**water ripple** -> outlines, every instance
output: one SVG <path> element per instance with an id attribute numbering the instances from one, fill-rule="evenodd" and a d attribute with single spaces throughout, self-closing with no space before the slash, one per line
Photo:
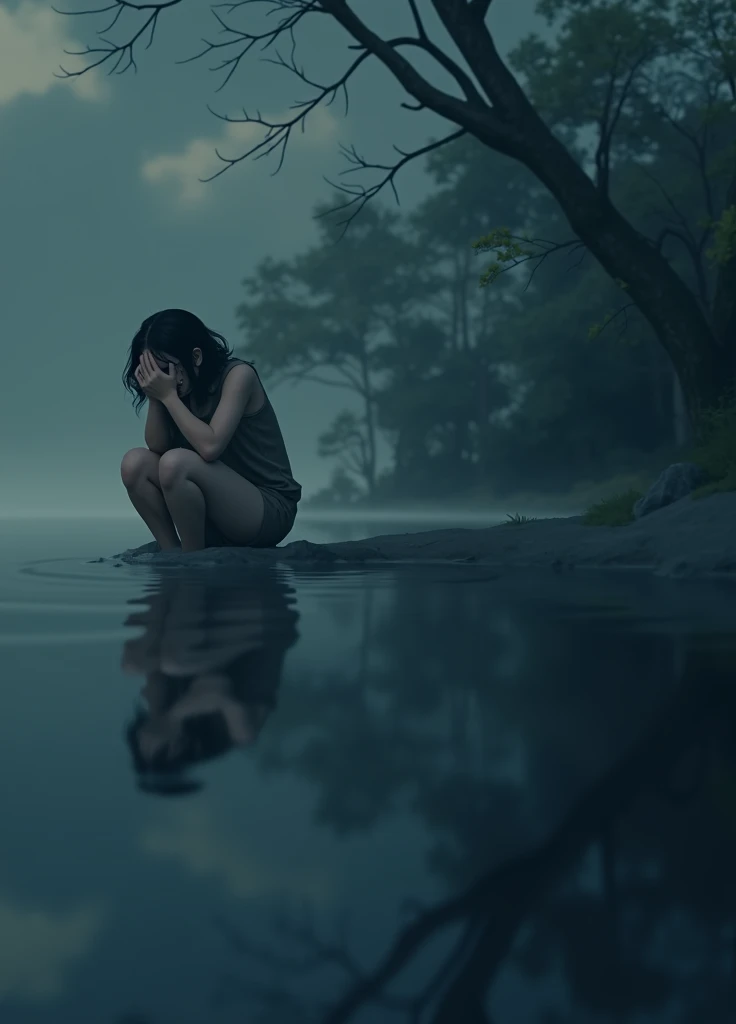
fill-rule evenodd
<path id="1" fill-rule="evenodd" d="M 135 565 L 119 562 L 57 558 L 31 562 L 19 567 L 18 572 L 24 576 L 47 581 L 72 582 L 109 586 L 129 585 L 133 582 L 153 586 L 162 578 L 203 578 L 210 584 L 221 583 L 223 587 L 247 584 L 247 579 L 263 573 L 274 574 L 298 587 L 306 586 L 310 592 L 343 592 L 370 587 L 383 588 L 395 586 L 398 578 L 419 584 L 481 584 L 496 579 L 496 575 L 472 566 L 443 564 L 423 565 L 365 565 L 358 568 L 338 565 L 322 566 L 307 566 L 278 563 L 266 566 L 225 568 L 178 565 Z"/>
<path id="2" fill-rule="evenodd" d="M 25 634 L 17 633 L 0 633 L 0 648 L 17 647 L 31 647 L 35 648 L 45 646 L 92 644 L 97 643 L 123 643 L 131 637 L 131 628 L 119 628 L 115 630 L 83 631 L 74 632 L 66 630 L 54 632 L 49 631 L 41 632 L 34 631 Z"/>

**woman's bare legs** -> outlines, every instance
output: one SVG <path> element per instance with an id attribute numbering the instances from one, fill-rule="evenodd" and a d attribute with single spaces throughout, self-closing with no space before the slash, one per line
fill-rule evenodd
<path id="1" fill-rule="evenodd" d="M 160 456 L 146 448 L 136 448 L 126 452 L 121 464 L 121 477 L 132 504 L 147 526 L 163 551 L 177 549 L 181 546 L 176 530 L 162 493 L 159 481 L 159 466 Z"/>
<path id="2" fill-rule="evenodd" d="M 207 462 L 196 453 L 187 449 L 174 448 L 161 455 L 158 468 L 158 479 L 168 511 L 180 538 L 183 552 L 203 549 L 205 542 L 205 519 L 209 518 L 220 531 L 234 544 L 246 545 L 254 540 L 260 529 L 264 513 L 263 498 L 258 488 L 219 461 Z"/>

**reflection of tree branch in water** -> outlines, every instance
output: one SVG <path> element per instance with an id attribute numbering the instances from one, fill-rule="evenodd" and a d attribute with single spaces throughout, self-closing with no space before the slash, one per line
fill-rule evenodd
<path id="1" fill-rule="evenodd" d="M 304 917 L 300 922 L 287 918 L 281 918 L 277 923 L 279 932 L 283 939 L 306 951 L 290 957 L 275 950 L 272 946 L 254 941 L 231 922 L 221 917 L 215 918 L 215 926 L 233 949 L 242 956 L 282 973 L 286 971 L 291 975 L 303 975 L 320 968 L 334 966 L 353 982 L 360 982 L 364 976 L 364 970 L 350 951 L 344 922 L 337 936 L 331 939 L 324 939 L 316 929 L 306 907 Z M 378 993 L 374 1002 L 385 1008 L 404 1011 L 407 1007 L 408 1000 Z M 241 989 L 241 994 L 254 995 L 254 988 L 236 984 L 232 978 L 227 978 L 231 987 Z M 283 991 L 283 986 L 261 986 L 260 991 L 261 996 Z"/>
<path id="2" fill-rule="evenodd" d="M 681 752 L 686 742 L 712 711 L 699 688 L 693 687 L 663 714 L 655 727 L 647 732 L 612 770 L 576 802 L 551 838 L 532 852 L 491 871 L 460 896 L 423 915 L 401 934 L 381 965 L 359 985 L 345 995 L 325 1018 L 325 1024 L 337 1024 L 348 1020 L 356 1008 L 371 998 L 373 992 L 387 985 L 434 931 L 462 917 L 477 918 L 483 915 L 489 918 L 464 965 L 445 993 L 434 1017 L 435 1024 L 449 1024 L 458 1020 L 457 1014 L 473 1004 L 480 1004 L 489 986 L 493 972 L 507 952 L 520 924 L 556 876 L 582 854 L 587 846 L 632 800 L 661 765 Z"/>
<path id="3" fill-rule="evenodd" d="M 463 933 L 428 986 L 414 996 L 391 998 L 389 1004 L 413 1022 L 429 1019 L 434 1024 L 482 1024 L 488 1019 L 483 1005 L 494 974 L 509 950 L 521 925 L 554 881 L 580 857 L 591 843 L 608 832 L 612 824 L 634 799 L 681 755 L 699 741 L 704 730 L 727 699 L 727 689 L 708 685 L 702 666 L 697 679 L 658 714 L 656 721 L 618 762 L 574 804 L 550 838 L 529 853 L 494 867 L 459 895 L 422 912 L 398 934 L 382 961 L 371 972 L 358 974 L 359 968 L 350 961 L 348 991 L 319 1019 L 321 1024 L 347 1024 L 360 1008 L 372 1003 L 386 1005 L 386 990 L 426 944 L 448 926 L 464 924 Z M 301 961 L 301 969 L 347 962 L 345 948 L 336 958 L 335 947 L 307 933 L 297 936 L 312 955 Z M 272 966 L 288 971 L 289 965 L 276 951 L 268 954 Z M 248 956 L 253 955 L 253 947 L 246 943 L 239 948 Z M 424 1016 L 431 1004 L 433 1009 L 430 1019 Z"/>

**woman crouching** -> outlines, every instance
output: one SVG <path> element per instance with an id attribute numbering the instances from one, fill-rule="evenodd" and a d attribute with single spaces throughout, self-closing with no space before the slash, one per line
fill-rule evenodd
<path id="1" fill-rule="evenodd" d="M 146 319 L 133 339 L 122 381 L 133 397 L 137 412 L 145 400 L 149 401 L 144 437 L 146 447 L 129 450 L 122 459 L 121 476 L 131 501 L 162 550 L 194 551 L 213 546 L 276 546 L 291 532 L 302 490 L 294 478 L 277 418 L 253 364 L 234 357 L 226 341 L 191 312 L 169 308 Z"/>

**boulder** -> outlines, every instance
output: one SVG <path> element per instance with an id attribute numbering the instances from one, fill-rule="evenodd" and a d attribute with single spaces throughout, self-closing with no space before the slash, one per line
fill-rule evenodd
<path id="1" fill-rule="evenodd" d="M 705 474 L 702 468 L 693 463 L 683 462 L 670 465 L 663 471 L 649 489 L 647 493 L 634 504 L 633 516 L 637 519 L 667 506 L 689 494 L 704 482 Z"/>

